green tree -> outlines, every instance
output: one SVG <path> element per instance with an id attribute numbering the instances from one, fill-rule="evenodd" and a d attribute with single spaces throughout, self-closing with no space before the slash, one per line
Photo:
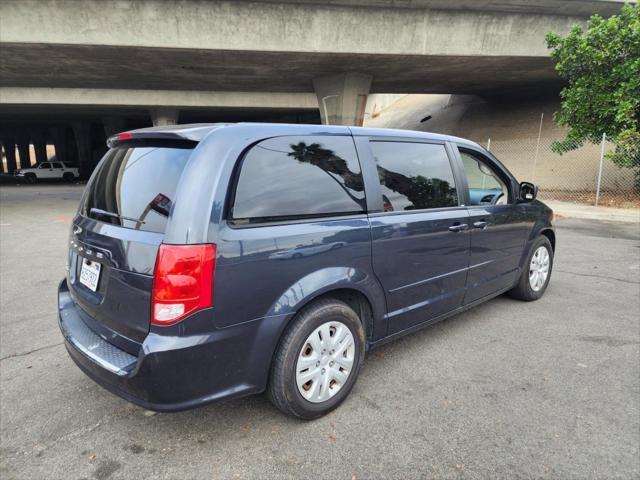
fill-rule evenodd
<path id="1" fill-rule="evenodd" d="M 554 32 L 546 34 L 546 41 L 558 74 L 567 81 L 567 86 L 561 90 L 561 110 L 554 115 L 555 121 L 560 125 L 568 127 L 566 138 L 553 144 L 552 149 L 560 154 L 581 146 L 586 142 L 598 143 L 604 134 L 617 145 L 615 149 L 607 155 L 617 166 L 635 169 L 638 186 L 640 179 L 640 5 L 625 4 L 619 15 L 605 19 L 597 15 L 591 16 L 586 29 L 576 24 L 565 38 Z"/>

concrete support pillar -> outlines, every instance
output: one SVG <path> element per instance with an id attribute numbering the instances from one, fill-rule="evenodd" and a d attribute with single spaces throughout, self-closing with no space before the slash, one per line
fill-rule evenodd
<path id="1" fill-rule="evenodd" d="M 25 132 L 20 132 L 17 136 L 17 142 L 20 165 L 20 168 L 27 168 L 31 167 L 30 142 L 30 137 L 29 133 Z"/>
<path id="2" fill-rule="evenodd" d="M 103 117 L 102 120 L 106 138 L 108 139 L 110 137 L 125 130 L 125 119 L 121 117 Z"/>
<path id="3" fill-rule="evenodd" d="M 1 154 L 0 159 L 0 172 L 1 174 L 5 174 L 7 173 L 7 169 L 5 167 L 5 161 L 6 157 L 5 152 L 5 141 L 2 139 L 0 139 L 0 150 Z"/>
<path id="4" fill-rule="evenodd" d="M 7 173 L 11 174 L 17 170 L 16 152 L 16 148 L 15 139 L 6 135 L 2 140 L 6 157 Z"/>
<path id="5" fill-rule="evenodd" d="M 66 127 L 60 126 L 54 126 L 49 129 L 49 134 L 52 139 L 52 142 L 55 148 L 56 155 L 56 159 L 63 162 L 68 161 L 67 151 L 66 132 Z"/>
<path id="6" fill-rule="evenodd" d="M 46 133 L 42 130 L 34 130 L 31 135 L 32 141 L 34 146 L 36 163 L 40 163 L 45 162 L 49 159 L 47 157 L 46 144 Z"/>
<path id="7" fill-rule="evenodd" d="M 172 108 L 158 107 L 160 108 L 154 108 L 150 110 L 150 115 L 152 120 L 153 126 L 161 126 L 176 125 L 178 122 L 179 110 Z"/>
<path id="8" fill-rule="evenodd" d="M 81 179 L 86 179 L 90 176 L 91 160 L 91 140 L 90 136 L 91 130 L 91 124 L 85 121 L 74 121 L 72 125 L 77 150 L 78 158 L 79 173 Z"/>
<path id="9" fill-rule="evenodd" d="M 315 78 L 313 83 L 319 106 L 322 123 L 330 125 L 343 125 L 362 126 L 367 97 L 371 86 L 372 76 L 355 73 L 345 73 Z"/>

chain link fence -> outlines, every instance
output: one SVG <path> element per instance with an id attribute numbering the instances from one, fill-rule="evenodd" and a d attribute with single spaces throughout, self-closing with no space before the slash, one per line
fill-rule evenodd
<path id="1" fill-rule="evenodd" d="M 640 208 L 640 192 L 638 181 L 640 162 L 636 159 L 634 168 L 620 167 L 609 158 L 608 153 L 615 150 L 615 144 L 604 139 L 598 144 L 587 144 L 562 154 L 555 153 L 551 148 L 554 141 L 561 138 L 537 137 L 500 140 L 487 139 L 485 146 L 521 181 L 531 181 L 539 185 L 539 199 L 544 200 L 551 200 L 602 206 L 629 208 Z"/>

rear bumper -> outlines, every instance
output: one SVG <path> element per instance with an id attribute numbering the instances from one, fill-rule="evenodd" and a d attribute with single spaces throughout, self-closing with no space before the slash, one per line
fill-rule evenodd
<path id="1" fill-rule="evenodd" d="M 244 396 L 264 390 L 268 368 L 264 370 L 264 358 L 254 352 L 242 352 L 251 345 L 241 340 L 247 336 L 246 328 L 220 330 L 207 335 L 179 337 L 149 333 L 136 356 L 131 355 L 108 342 L 88 327 L 82 319 L 82 312 L 69 293 L 67 283 L 64 279 L 60 284 L 58 295 L 59 324 L 67 350 L 72 359 L 84 373 L 101 386 L 124 399 L 147 409 L 157 411 L 179 411 L 218 401 Z M 253 328 L 258 328 L 262 322 L 256 322 Z"/>

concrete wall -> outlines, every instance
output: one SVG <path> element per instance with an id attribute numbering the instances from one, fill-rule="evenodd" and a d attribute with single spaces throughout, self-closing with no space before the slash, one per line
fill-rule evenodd
<path id="1" fill-rule="evenodd" d="M 535 181 L 544 190 L 581 191 L 594 191 L 596 185 L 600 153 L 600 145 L 588 145 L 560 156 L 550 150 L 552 141 L 563 138 L 565 129 L 556 125 L 551 117 L 560 107 L 557 97 L 552 95 L 532 98 L 482 98 L 474 96 L 439 95 L 408 95 L 402 97 L 373 118 L 367 118 L 364 125 L 374 127 L 397 128 L 450 134 L 471 139 L 487 147 L 490 138 L 490 150 L 521 180 Z M 633 171 L 621 168 L 605 160 L 602 181 L 603 190 L 631 191 L 633 187 Z M 614 146 L 606 143 L 606 152 Z M 540 131 L 540 141 L 538 149 L 538 135 Z M 432 117 L 421 123 L 428 116 Z"/>

